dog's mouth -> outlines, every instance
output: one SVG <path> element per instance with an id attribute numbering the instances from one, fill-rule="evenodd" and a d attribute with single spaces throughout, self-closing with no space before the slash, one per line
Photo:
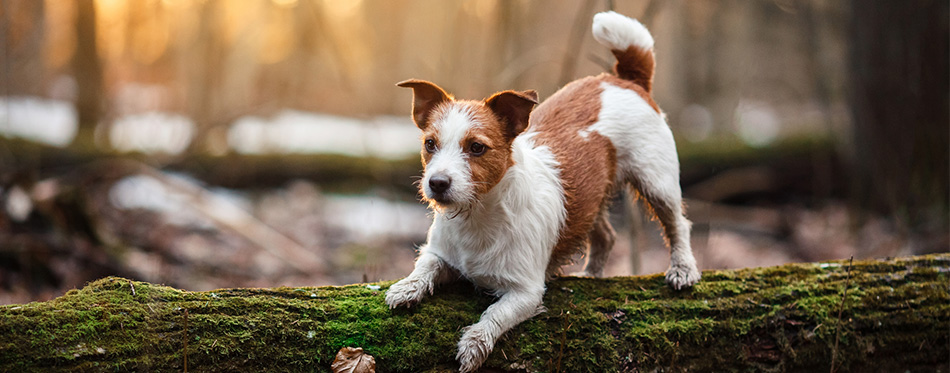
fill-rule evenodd
<path id="1" fill-rule="evenodd" d="M 457 202 L 451 201 L 440 202 L 430 198 L 430 208 L 438 212 L 446 217 L 450 220 L 454 219 L 462 215 L 466 215 L 471 206 Z"/>
<path id="2" fill-rule="evenodd" d="M 424 201 L 428 203 L 431 209 L 441 213 L 451 213 L 454 211 L 467 209 L 474 200 L 469 190 L 464 187 L 464 184 L 453 184 L 450 178 L 440 174 L 436 174 L 424 180 L 420 187 L 420 194 Z"/>
<path id="3" fill-rule="evenodd" d="M 472 206 L 463 200 L 453 199 L 446 193 L 434 193 L 424 198 L 428 203 L 431 209 L 440 213 L 445 214 L 453 218 L 457 217 L 462 212 L 467 210 Z"/>
<path id="4" fill-rule="evenodd" d="M 441 208 L 449 208 L 453 207 L 457 202 L 449 196 L 449 193 L 433 193 L 427 198 L 431 204 Z"/>

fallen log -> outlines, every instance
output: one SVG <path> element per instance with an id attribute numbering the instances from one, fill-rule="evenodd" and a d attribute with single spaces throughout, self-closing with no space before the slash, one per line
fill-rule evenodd
<path id="1" fill-rule="evenodd" d="M 882 260 L 794 264 L 774 267 L 704 272 L 703 280 L 691 290 L 675 291 L 666 286 L 661 275 L 598 279 L 564 277 L 550 281 L 544 303 L 548 310 L 510 331 L 497 344 L 485 366 L 487 371 L 570 372 L 658 371 L 933 371 L 950 369 L 950 253 Z M 461 328 L 474 322 L 494 298 L 463 281 L 447 285 L 413 309 L 389 310 L 382 299 L 391 282 L 320 288 L 227 289 L 192 292 L 109 276 L 51 301 L 0 307 L 0 371 L 163 371 L 191 369 L 197 371 L 328 371 L 340 347 L 360 347 L 374 358 L 379 372 L 453 371 L 456 344 Z"/>

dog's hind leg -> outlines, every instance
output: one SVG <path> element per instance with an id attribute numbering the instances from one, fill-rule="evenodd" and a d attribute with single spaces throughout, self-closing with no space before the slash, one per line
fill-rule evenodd
<path id="1" fill-rule="evenodd" d="M 679 167 L 653 167 L 649 164 L 642 164 L 640 169 L 632 174 L 631 183 L 655 214 L 664 230 L 664 234 L 671 251 L 670 266 L 666 273 L 666 280 L 673 288 L 678 289 L 691 286 L 699 280 L 701 275 L 697 268 L 690 244 L 690 222 L 684 215 L 684 209 L 678 175 Z"/>
<path id="2" fill-rule="evenodd" d="M 593 277 L 602 277 L 604 268 L 610 252 L 614 246 L 616 234 L 609 221 L 609 212 L 606 206 L 600 212 L 598 217 L 595 221 L 589 236 L 590 247 L 584 272 L 581 275 Z"/>

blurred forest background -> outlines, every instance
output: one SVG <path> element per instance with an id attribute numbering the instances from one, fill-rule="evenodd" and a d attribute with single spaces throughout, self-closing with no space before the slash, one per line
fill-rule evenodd
<path id="1" fill-rule="evenodd" d="M 656 38 L 655 96 L 676 135 L 682 166 L 682 183 L 694 226 L 693 245 L 701 269 L 733 268 L 850 257 L 865 258 L 948 251 L 950 52 L 947 0 L 612 0 L 320 0 L 0 0 L 0 304 L 49 299 L 104 275 L 119 275 L 194 290 L 224 287 L 332 285 L 403 277 L 411 270 L 416 246 L 424 241 L 429 218 L 411 183 L 420 170 L 418 131 L 409 119 L 411 92 L 393 86 L 406 78 L 430 79 L 462 98 L 481 98 L 503 89 L 537 89 L 543 99 L 572 79 L 609 70 L 613 56 L 589 36 L 592 14 L 609 8 L 643 21 Z M 618 196 L 612 215 L 620 236 L 607 272 L 609 276 L 664 272 L 669 260 L 656 226 L 627 196 Z"/>

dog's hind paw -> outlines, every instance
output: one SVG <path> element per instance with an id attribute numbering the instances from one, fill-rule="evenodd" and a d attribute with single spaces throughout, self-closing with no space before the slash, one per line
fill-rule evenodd
<path id="1" fill-rule="evenodd" d="M 423 281 L 409 278 L 405 278 L 392 285 L 387 291 L 385 300 L 391 309 L 401 306 L 411 306 L 418 302 L 428 293 L 432 293 L 432 286 L 427 284 Z"/>
<path id="2" fill-rule="evenodd" d="M 684 288 L 690 287 L 700 280 L 701 274 L 695 264 L 673 264 L 666 272 L 665 278 L 667 283 L 675 289 L 680 290 Z"/>
<path id="3" fill-rule="evenodd" d="M 456 358 L 460 365 L 460 372 L 464 373 L 473 372 L 480 367 L 487 358 L 493 347 L 494 341 L 490 340 L 491 336 L 476 325 L 463 328 L 463 335 L 458 344 L 458 352 Z"/>

